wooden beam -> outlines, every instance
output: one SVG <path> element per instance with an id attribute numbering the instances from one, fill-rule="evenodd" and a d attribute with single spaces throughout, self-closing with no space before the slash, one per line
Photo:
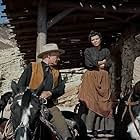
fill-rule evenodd
<path id="1" fill-rule="evenodd" d="M 36 42 L 36 39 L 26 39 L 28 40 L 23 39 L 21 40 L 17 40 L 18 43 L 25 43 Z"/>
<path id="2" fill-rule="evenodd" d="M 38 30 L 34 27 L 28 27 L 26 28 L 20 28 L 22 29 L 16 28 L 18 29 L 15 28 L 14 32 L 18 34 L 16 35 L 19 35 L 23 33 L 25 33 L 32 32 Z"/>
<path id="3" fill-rule="evenodd" d="M 30 45 L 36 44 L 36 40 L 24 40 L 22 41 L 18 41 L 18 44 L 23 45 L 21 46 L 32 44 Z"/>
<path id="4" fill-rule="evenodd" d="M 88 47 L 84 47 L 82 46 L 80 47 L 72 47 L 71 49 L 66 47 L 64 48 L 63 49 L 67 52 L 65 53 L 70 52 L 68 53 L 76 52 L 76 53 L 80 51 L 81 49 L 82 51 L 86 49 Z"/>
<path id="5" fill-rule="evenodd" d="M 25 26 L 14 26 L 17 28 L 13 29 L 17 32 L 21 32 L 28 31 L 37 30 L 35 26 L 27 25 Z M 20 25 L 20 24 L 19 23 L 19 25 Z"/>
<path id="6" fill-rule="evenodd" d="M 58 8 L 64 7 L 65 9 L 71 7 L 77 8 L 78 11 L 78 9 L 84 11 L 84 10 L 88 11 L 99 12 L 105 12 L 120 13 L 140 13 L 140 8 L 138 4 L 134 7 L 133 7 L 130 5 L 125 6 L 121 6 L 117 8 L 116 9 L 115 11 L 111 5 L 107 6 L 107 8 L 103 8 L 102 5 L 97 4 L 97 5 L 93 3 L 94 4 L 83 3 L 83 7 L 81 7 L 80 2 L 79 0 L 79 3 L 74 1 L 63 1 L 62 3 L 58 1 L 54 1 L 52 2 L 51 2 L 49 6 L 53 8 L 55 4 L 57 7 Z M 89 6 L 92 5 L 92 8 Z"/>
<path id="7" fill-rule="evenodd" d="M 25 36 L 16 36 L 16 38 L 18 41 L 27 40 L 34 39 L 35 38 L 36 40 L 37 35 L 34 35 L 30 36 L 32 35 L 29 35 Z"/>
<path id="8" fill-rule="evenodd" d="M 26 51 L 20 50 L 21 53 L 26 54 L 26 55 L 30 53 L 31 57 L 36 56 L 34 54 L 37 52 L 32 50 L 31 52 L 30 50 Z"/>
<path id="9" fill-rule="evenodd" d="M 49 21 L 48 21 L 47 25 L 47 29 L 51 28 L 53 25 L 57 23 L 69 14 L 75 10 L 75 8 L 69 8 L 65 10 L 60 13 Z"/>
<path id="10" fill-rule="evenodd" d="M 19 19 L 13 20 L 14 19 L 10 20 L 11 25 L 24 24 L 28 23 L 32 23 L 32 24 L 36 23 L 36 19 L 30 19 L 32 18 L 28 19 L 27 18 L 25 19 L 21 19 L 23 20 Z"/>
<path id="11" fill-rule="evenodd" d="M 126 13 L 130 14 L 128 13 L 140 14 L 140 7 L 133 7 L 135 8 L 131 7 L 119 7 L 115 9 L 117 10 L 115 10 L 111 7 L 109 7 L 105 9 L 104 10 L 101 6 L 100 8 L 98 7 L 90 8 L 86 7 L 82 8 L 80 6 L 79 10 L 83 10 L 94 11 L 98 12 L 99 11 L 106 12 L 119 13 Z"/>
<path id="12" fill-rule="evenodd" d="M 36 51 L 36 47 L 32 48 L 20 48 L 20 51 L 23 52 L 35 52 Z"/>
<path id="13" fill-rule="evenodd" d="M 59 24 L 70 24 L 68 23 L 73 22 L 73 19 L 74 21 L 76 17 L 76 22 L 74 23 L 81 23 L 79 22 L 83 23 L 80 21 L 85 21 L 85 17 L 86 18 L 86 22 L 88 23 L 92 21 L 97 22 L 97 21 L 101 21 L 101 20 L 96 20 L 95 18 L 99 17 L 103 17 L 106 19 L 102 19 L 102 21 L 106 22 L 111 22 L 113 18 L 117 23 L 117 21 L 120 22 L 124 23 L 125 21 L 125 19 L 120 17 L 118 16 L 120 15 L 118 15 L 114 13 L 115 14 L 110 13 L 110 14 L 106 12 L 95 12 L 94 15 L 92 11 L 89 12 L 87 11 L 83 13 L 83 11 L 80 11 L 80 13 L 78 12 L 70 15 L 66 17 L 65 22 L 63 21 Z M 128 15 L 129 17 L 129 14 Z"/>
<path id="14" fill-rule="evenodd" d="M 76 55 L 66 55 L 65 57 L 61 57 L 60 60 L 63 61 L 76 61 L 80 59 L 81 60 L 84 58 L 78 54 L 74 54 Z"/>
<path id="15" fill-rule="evenodd" d="M 92 28 L 98 29 L 97 28 L 101 29 L 102 26 L 104 29 L 105 30 L 109 30 L 107 29 L 111 27 L 111 26 L 115 28 L 121 27 L 116 25 L 121 25 L 123 24 L 115 21 L 113 21 L 109 23 L 104 21 L 99 23 L 98 22 L 88 23 L 84 23 L 78 24 L 78 23 L 74 25 L 71 24 L 70 26 L 70 24 L 66 26 L 62 25 L 61 27 L 61 25 L 53 27 L 51 30 L 51 32 L 56 31 L 57 32 L 61 32 L 66 31 L 70 33 L 71 31 L 75 30 L 76 31 L 81 29 L 82 30 L 88 30 L 86 29 L 90 30 Z"/>
<path id="16" fill-rule="evenodd" d="M 77 60 L 81 60 L 84 58 L 78 54 L 74 54 L 76 55 L 66 55 L 60 58 L 62 62 L 63 61 L 69 61 L 67 60 L 71 61 L 75 61 L 76 63 Z M 30 58 L 34 58 L 35 56 L 35 52 L 28 52 L 24 54 L 24 58 L 27 58 L 25 59 Z"/>
<path id="17" fill-rule="evenodd" d="M 84 41 L 87 42 L 88 40 L 88 35 L 89 33 L 81 35 L 79 33 L 79 37 L 78 35 L 69 35 L 71 34 L 67 35 L 66 40 L 61 40 L 66 37 L 62 36 L 63 37 L 56 37 L 58 36 L 54 37 L 50 37 L 52 38 L 48 37 L 48 42 L 52 42 L 52 41 L 57 43 L 61 43 L 62 47 L 63 45 L 63 43 L 66 42 L 70 44 L 71 46 L 72 44 L 70 40 L 73 39 L 80 39 L 81 40 L 80 43 Z M 96 31 L 104 33 L 108 33 L 109 31 L 112 32 L 119 32 L 119 28 L 118 31 L 116 28 L 116 30 L 114 29 L 110 30 L 112 29 L 108 30 L 101 29 L 103 30 L 99 29 L 101 30 L 96 30 Z M 76 43 L 73 43 L 74 46 Z M 91 28 L 89 29 L 93 29 L 95 28 Z"/>
<path id="18" fill-rule="evenodd" d="M 37 32 L 33 31 L 29 32 L 22 32 L 20 33 L 19 31 L 16 35 L 16 37 L 19 37 L 24 36 L 22 37 L 27 36 L 35 36 L 36 35 L 37 37 Z"/>
<path id="19" fill-rule="evenodd" d="M 48 31 L 48 38 L 52 38 L 55 37 L 60 38 L 64 36 L 66 38 L 73 37 L 71 36 L 75 37 L 76 35 L 80 37 L 77 38 L 80 38 L 82 34 L 82 36 L 88 35 L 91 29 L 92 28 L 88 28 L 93 26 L 97 31 L 97 28 L 103 27 L 103 28 L 115 26 L 114 29 L 116 26 L 119 27 L 117 26 L 118 24 L 120 28 L 121 27 L 120 24 L 122 25 L 123 24 L 113 21 L 115 22 L 105 23 L 107 22 L 103 23 L 104 22 L 100 23 L 96 22 L 94 24 L 90 23 L 88 23 L 77 25 L 72 25 L 68 24 L 67 27 L 64 27 L 64 25 L 60 26 L 57 26 L 57 28 L 54 29 L 53 27 L 52 29 L 49 33 Z M 80 28 L 83 28 L 83 30 L 78 29 Z M 85 24 L 87 25 L 85 29 Z M 56 31 L 54 30 L 56 29 Z M 70 29 L 72 30 L 69 30 Z"/>
<path id="20" fill-rule="evenodd" d="M 84 45 L 77 47 L 72 47 L 71 45 L 71 48 L 66 46 L 64 47 L 60 47 L 62 48 L 67 52 L 71 52 L 75 51 L 84 50 L 88 47 Z M 32 51 L 36 51 L 36 47 L 28 47 L 30 48 L 26 47 L 22 47 L 19 49 L 23 52 L 28 52 L 29 50 Z"/>
<path id="21" fill-rule="evenodd" d="M 27 10 L 22 11 L 24 10 L 19 11 L 19 9 L 17 13 L 17 11 L 8 11 L 4 10 L 3 13 L 7 13 L 7 17 L 9 18 L 16 19 L 19 17 L 25 17 L 23 16 L 27 17 L 32 16 L 36 16 L 37 12 L 36 13 L 36 9 L 35 9 L 31 8 L 33 9 Z"/>
<path id="22" fill-rule="evenodd" d="M 83 63 L 84 65 L 84 59 L 82 58 L 69 59 L 68 57 L 64 59 L 61 58 L 60 60 L 61 60 L 62 67 L 63 66 L 67 65 L 66 61 L 67 63 L 69 61 L 71 63 L 77 63 L 77 68 L 78 66 L 79 68 L 78 64 L 79 65 L 78 63 Z"/>
<path id="23" fill-rule="evenodd" d="M 60 42 L 61 38 L 57 38 L 53 39 L 54 38 L 48 38 L 48 42 L 52 42 L 61 43 L 62 47 L 64 42 L 62 40 L 62 43 Z M 87 36 L 84 36 L 83 39 L 86 40 L 87 38 Z M 71 42 L 69 40 L 68 43 L 69 44 L 71 45 Z M 75 37 L 76 38 L 80 39 L 77 37 L 79 36 Z"/>
<path id="24" fill-rule="evenodd" d="M 61 42 L 59 41 L 58 45 L 62 46 L 60 47 L 63 48 L 67 48 L 65 47 L 69 48 L 73 47 L 71 48 L 83 46 L 87 44 L 88 46 L 89 42 L 88 44 L 88 38 L 87 36 L 86 40 L 81 40 L 77 42 L 74 42 L 74 43 L 68 40 L 69 41 Z"/>
<path id="25" fill-rule="evenodd" d="M 86 34 L 90 32 L 86 30 L 81 30 L 83 31 L 80 30 L 76 31 L 78 30 L 74 31 L 76 30 L 70 32 L 64 31 L 66 32 L 50 32 L 52 31 L 48 32 L 48 37 L 52 37 L 61 36 L 65 36 L 69 34 L 70 33 L 71 35 L 75 35 L 79 34 L 77 35 L 82 34 Z"/>
<path id="26" fill-rule="evenodd" d="M 28 49 L 32 48 L 36 48 L 35 45 L 36 44 L 28 44 L 26 45 L 21 45 L 20 44 L 19 49 L 22 48 L 28 48 Z"/>
<path id="27" fill-rule="evenodd" d="M 102 13 L 98 14 L 97 12 L 97 15 L 101 16 L 105 16 L 103 17 L 107 18 L 105 17 L 113 19 L 120 22 L 121 23 L 125 23 L 125 19 L 123 19 L 114 15 L 110 14 L 108 14 L 104 12 L 105 13 L 100 14 Z"/>
<path id="28" fill-rule="evenodd" d="M 126 22 L 130 22 L 130 20 L 131 20 L 139 16 L 140 16 L 140 14 L 135 14 L 131 16 L 129 16 L 126 20 Z"/>

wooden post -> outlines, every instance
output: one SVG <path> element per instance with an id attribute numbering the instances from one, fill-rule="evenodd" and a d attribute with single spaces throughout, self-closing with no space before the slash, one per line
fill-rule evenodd
<path id="1" fill-rule="evenodd" d="M 45 0 L 40 0 L 38 7 L 37 27 L 37 36 L 36 51 L 36 61 L 40 61 L 37 57 L 40 52 L 42 46 L 46 44 L 47 40 L 47 1 Z"/>

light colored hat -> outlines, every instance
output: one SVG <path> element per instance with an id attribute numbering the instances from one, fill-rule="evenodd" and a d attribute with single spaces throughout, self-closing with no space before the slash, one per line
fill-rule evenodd
<path id="1" fill-rule="evenodd" d="M 50 52 L 52 52 L 56 51 L 60 53 L 61 54 L 63 54 L 65 51 L 63 49 L 59 49 L 57 44 L 53 43 L 47 43 L 49 44 L 45 44 L 45 45 L 41 47 L 41 50 L 39 54 L 38 53 L 38 58 L 41 58 L 46 54 Z"/>

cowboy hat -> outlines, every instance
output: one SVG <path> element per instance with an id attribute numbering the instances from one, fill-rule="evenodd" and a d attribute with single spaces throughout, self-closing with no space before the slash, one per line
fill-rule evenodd
<path id="1" fill-rule="evenodd" d="M 49 44 L 45 44 L 45 45 L 41 47 L 41 50 L 39 54 L 38 53 L 38 58 L 41 58 L 46 54 L 50 52 L 55 52 L 53 51 L 58 52 L 61 54 L 63 54 L 65 51 L 63 49 L 59 49 L 57 44 L 53 43 L 47 43 Z"/>

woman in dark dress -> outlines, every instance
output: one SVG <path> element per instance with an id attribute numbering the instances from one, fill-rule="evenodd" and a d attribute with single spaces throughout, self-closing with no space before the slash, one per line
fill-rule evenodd
<path id="1" fill-rule="evenodd" d="M 79 90 L 79 101 L 85 105 L 87 109 L 87 113 L 84 119 L 87 129 L 87 133 L 93 133 L 95 129 L 94 127 L 96 120 L 97 117 L 99 116 L 104 118 L 108 118 L 112 117 L 112 103 L 111 99 L 110 86 L 109 69 L 111 66 L 111 57 L 109 49 L 105 48 L 102 48 L 101 44 L 102 38 L 101 34 L 97 32 L 91 31 L 89 35 L 89 39 L 92 45 L 92 47 L 85 49 L 84 55 L 85 57 L 85 65 L 87 69 L 87 70 L 83 76 L 82 82 L 80 87 Z"/>

